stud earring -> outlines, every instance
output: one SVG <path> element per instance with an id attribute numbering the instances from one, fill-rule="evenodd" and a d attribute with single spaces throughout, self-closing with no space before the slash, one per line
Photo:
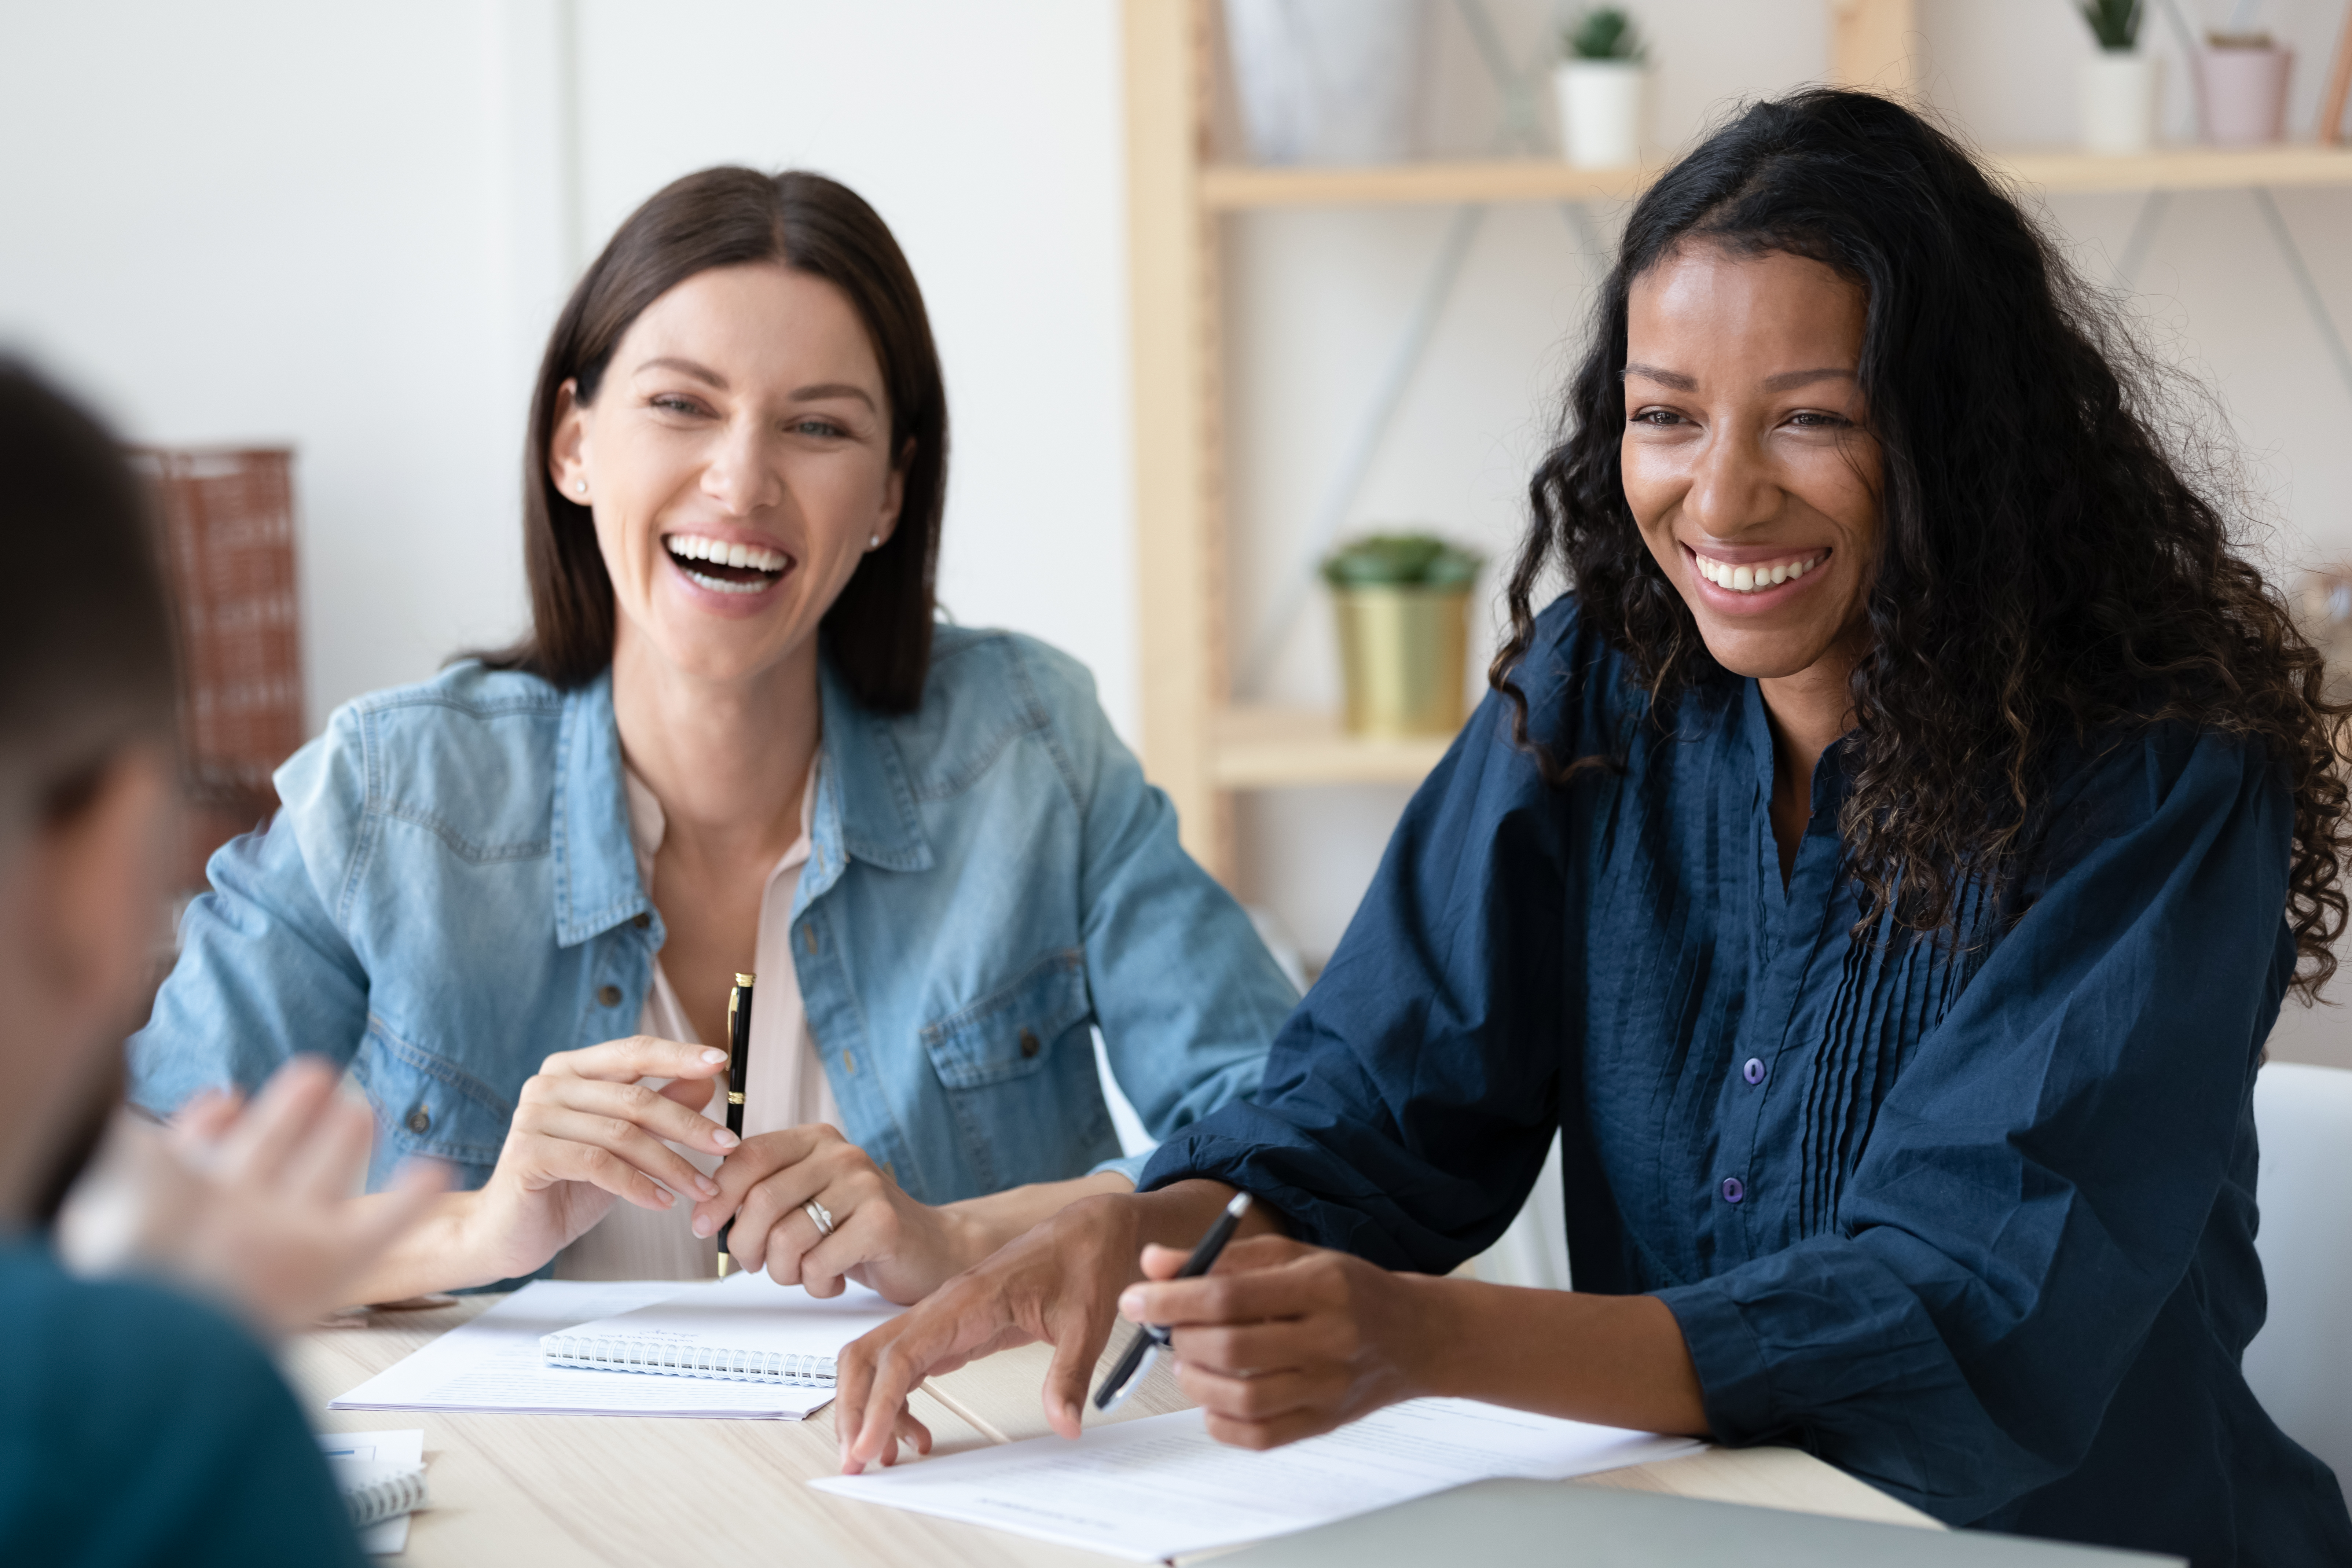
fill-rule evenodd
<path id="1" fill-rule="evenodd" d="M 882 542 L 881 536 L 877 533 L 869 536 L 869 542 L 867 548 L 869 552 L 878 548 Z"/>
<path id="2" fill-rule="evenodd" d="M 588 491 L 588 484 L 584 478 L 577 478 L 573 482 L 573 489 L 575 494 L 581 497 L 585 497 Z"/>

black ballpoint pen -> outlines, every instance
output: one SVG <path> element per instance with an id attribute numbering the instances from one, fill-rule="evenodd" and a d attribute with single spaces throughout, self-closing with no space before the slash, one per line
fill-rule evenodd
<path id="1" fill-rule="evenodd" d="M 755 974 L 737 973 L 728 1003 L 729 1057 L 726 1117 L 727 1129 L 740 1140 L 742 1131 Z M 718 1277 L 724 1280 L 733 1266 L 729 1245 L 732 1216 L 717 1231 Z"/>
<path id="2" fill-rule="evenodd" d="M 1158 1351 L 1169 1344 L 1172 1331 L 1160 1325 L 1139 1324 L 1134 1340 L 1093 1396 L 1097 1410 L 1108 1412 L 1123 1403 L 1148 1370 Z M 1251 1205 L 1251 1196 L 1244 1192 L 1232 1199 L 1173 1278 L 1187 1279 L 1203 1275 L 1213 1267 Z"/>

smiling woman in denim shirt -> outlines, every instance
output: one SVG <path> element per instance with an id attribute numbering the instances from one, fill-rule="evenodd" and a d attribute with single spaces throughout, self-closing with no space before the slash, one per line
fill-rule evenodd
<path id="1" fill-rule="evenodd" d="M 1093 1029 L 1148 1130 L 1163 1139 L 1256 1087 L 1267 1042 L 1297 998 L 1237 906 L 1180 847 L 1173 811 L 1110 730 L 1078 663 L 1024 637 L 935 626 L 932 591 L 947 471 L 944 389 L 919 288 L 880 217 L 846 188 L 815 175 L 717 168 L 677 181 L 623 224 L 555 324 L 530 412 L 524 522 L 534 629 L 519 647 L 347 705 L 277 776 L 284 810 L 216 855 L 150 1025 L 133 1042 L 134 1098 L 165 1113 L 207 1085 L 253 1086 L 296 1051 L 342 1060 L 378 1113 L 375 1183 L 413 1154 L 450 1162 L 463 1188 L 367 1282 L 362 1300 L 484 1284 L 523 1275 L 708 1277 L 723 1220 L 739 1262 L 829 1295 L 848 1276 L 908 1302 L 1076 1198 L 1132 1187 L 1095 1068 Z M 736 971 L 759 976 L 744 1139 L 720 1121 L 725 999 Z"/>

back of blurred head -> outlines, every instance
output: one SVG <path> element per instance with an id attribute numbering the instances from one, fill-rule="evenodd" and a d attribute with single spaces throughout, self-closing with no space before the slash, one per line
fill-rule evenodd
<path id="1" fill-rule="evenodd" d="M 173 831 L 175 680 L 171 622 L 144 493 L 98 422 L 22 367 L 0 361 L 0 545 L 11 568 L 0 582 L 0 1226 L 17 1226 L 80 1126 L 94 1087 L 109 1074 L 160 932 L 167 835 Z"/>

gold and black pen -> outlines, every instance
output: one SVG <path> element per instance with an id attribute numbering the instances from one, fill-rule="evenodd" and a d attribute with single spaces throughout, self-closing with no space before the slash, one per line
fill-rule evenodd
<path id="1" fill-rule="evenodd" d="M 740 1140 L 742 1133 L 755 974 L 737 973 L 730 995 L 728 1008 L 729 1058 L 726 1118 L 727 1129 Z M 717 1233 L 717 1269 L 719 1279 L 727 1278 L 733 1266 L 728 1245 L 733 1219 L 731 1215 Z"/>

